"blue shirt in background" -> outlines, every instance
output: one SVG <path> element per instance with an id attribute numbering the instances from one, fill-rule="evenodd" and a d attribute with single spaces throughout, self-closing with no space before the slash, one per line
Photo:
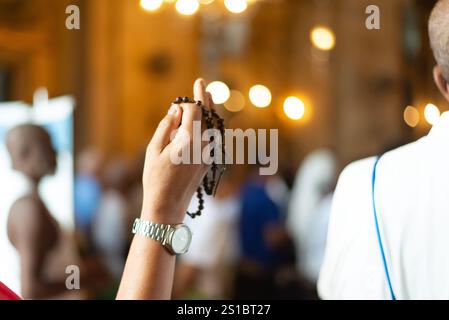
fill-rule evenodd
<path id="1" fill-rule="evenodd" d="M 82 174 L 78 174 L 75 179 L 75 196 L 74 194 L 75 202 L 75 215 L 77 226 L 82 232 L 88 232 L 91 225 L 94 217 L 98 208 L 101 197 L 101 187 L 99 182 L 95 178 L 88 175 Z"/>
<path id="2" fill-rule="evenodd" d="M 264 238 L 264 231 L 270 224 L 281 224 L 281 210 L 269 196 L 263 184 L 259 181 L 255 180 L 251 180 L 243 187 L 241 195 L 241 211 L 239 231 L 241 246 L 241 252 L 242 256 L 248 258 L 257 263 L 264 269 L 271 269 L 276 268 L 280 261 L 280 257 L 278 252 L 267 245 Z"/>

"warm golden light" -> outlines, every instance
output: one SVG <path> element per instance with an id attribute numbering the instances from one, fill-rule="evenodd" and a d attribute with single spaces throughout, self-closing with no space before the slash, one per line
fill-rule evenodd
<path id="1" fill-rule="evenodd" d="M 229 99 L 224 103 L 224 107 L 229 111 L 234 112 L 238 112 L 242 110 L 245 106 L 245 98 L 243 94 L 239 91 L 235 90 L 231 90 Z"/>
<path id="2" fill-rule="evenodd" d="M 162 5 L 163 4 L 163 0 L 141 0 L 140 3 L 140 5 L 144 10 L 149 11 L 155 11 L 159 9 Z"/>
<path id="3" fill-rule="evenodd" d="M 311 40 L 314 46 L 321 50 L 326 51 L 332 50 L 335 46 L 336 40 L 335 41 L 335 36 L 333 31 L 327 27 L 319 26 L 321 27 L 315 27 L 311 32 Z"/>
<path id="4" fill-rule="evenodd" d="M 199 3 L 203 5 L 208 5 L 214 2 L 216 0 L 199 0 Z"/>
<path id="5" fill-rule="evenodd" d="M 177 0 L 175 7 L 178 12 L 183 15 L 192 15 L 198 11 L 200 5 L 199 4 L 197 0 Z"/>
<path id="6" fill-rule="evenodd" d="M 270 105 L 272 98 L 272 96 L 270 90 L 266 87 L 262 85 L 255 85 L 250 89 L 249 94 L 250 101 L 251 101 L 253 105 L 260 108 L 264 108 Z"/>
<path id="7" fill-rule="evenodd" d="M 224 3 L 225 6 L 230 12 L 238 14 L 244 12 L 247 8 L 248 7 L 247 0 L 225 0 Z"/>
<path id="8" fill-rule="evenodd" d="M 230 95 L 230 90 L 228 86 L 224 83 L 220 81 L 216 81 L 212 82 L 207 86 L 206 91 L 210 92 L 212 96 L 214 103 L 218 104 L 222 104 L 226 102 L 229 99 Z"/>
<path id="9" fill-rule="evenodd" d="M 404 116 L 404 121 L 405 121 L 407 125 L 413 128 L 417 126 L 418 125 L 420 120 L 420 116 L 419 112 L 415 107 L 411 106 L 407 106 L 404 111 L 403 118 Z"/>
<path id="10" fill-rule="evenodd" d="M 296 97 L 289 97 L 285 100 L 284 105 L 284 111 L 287 117 L 293 120 L 299 120 L 303 118 L 305 113 L 305 107 L 304 102 L 300 99 Z"/>
<path id="11" fill-rule="evenodd" d="M 427 122 L 431 125 L 433 125 L 437 123 L 440 118 L 441 113 L 440 112 L 439 108 L 433 104 L 429 103 L 430 104 L 427 104 L 424 111 L 424 115 Z"/>

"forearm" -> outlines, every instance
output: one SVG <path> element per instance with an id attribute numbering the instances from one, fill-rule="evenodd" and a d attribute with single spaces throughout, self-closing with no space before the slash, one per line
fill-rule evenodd
<path id="1" fill-rule="evenodd" d="M 153 299 L 170 299 L 173 283 L 175 263 L 175 256 L 171 255 L 161 244 L 151 239 L 136 235 L 132 243 L 117 298 L 121 300 L 126 299 L 146 300 Z"/>

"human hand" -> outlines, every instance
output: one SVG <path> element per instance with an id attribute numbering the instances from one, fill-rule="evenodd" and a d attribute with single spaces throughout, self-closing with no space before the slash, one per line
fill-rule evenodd
<path id="1" fill-rule="evenodd" d="M 179 105 L 173 104 L 168 113 L 160 123 L 152 139 L 147 148 L 143 176 L 143 195 L 142 218 L 158 223 L 171 224 L 177 224 L 182 222 L 189 203 L 194 193 L 200 184 L 208 169 L 207 164 L 174 164 L 171 159 L 171 153 L 180 153 L 182 149 L 188 147 L 193 151 L 193 121 L 201 121 L 202 117 L 201 108 L 191 103 L 183 103 Z M 194 85 L 194 99 L 201 101 L 206 108 L 213 108 L 213 102 L 210 93 L 206 92 L 204 80 L 198 78 Z M 179 128 L 178 132 L 172 137 L 172 133 Z"/>

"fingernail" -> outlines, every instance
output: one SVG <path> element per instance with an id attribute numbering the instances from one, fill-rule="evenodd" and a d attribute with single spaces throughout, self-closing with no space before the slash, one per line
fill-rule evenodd
<path id="1" fill-rule="evenodd" d="M 170 108 L 168 112 L 169 115 L 176 115 L 178 111 L 179 107 L 178 105 L 174 104 L 170 107 Z"/>

